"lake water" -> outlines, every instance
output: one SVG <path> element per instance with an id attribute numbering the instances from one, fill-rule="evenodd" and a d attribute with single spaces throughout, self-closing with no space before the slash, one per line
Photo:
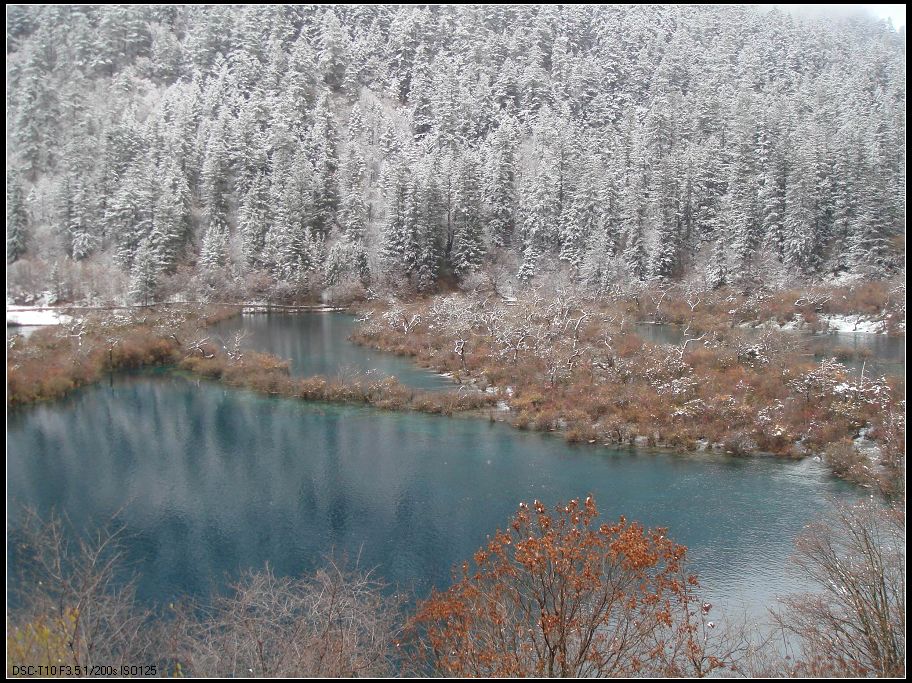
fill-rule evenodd
<path id="1" fill-rule="evenodd" d="M 141 596 L 163 602 L 183 593 L 205 593 L 242 568 L 261 567 L 266 560 L 281 573 L 293 574 L 318 567 L 321 555 L 335 549 L 358 557 L 392 583 L 426 592 L 431 585 L 446 586 L 452 566 L 468 558 L 498 526 L 503 526 L 519 502 L 537 499 L 550 503 L 593 494 L 607 519 L 623 514 L 649 525 L 668 525 L 671 537 L 690 548 L 690 557 L 715 603 L 758 612 L 779 593 L 801 585 L 787 563 L 795 535 L 810 518 L 825 511 L 828 497 L 852 491 L 811 461 L 785 462 L 764 458 L 736 459 L 718 455 L 683 456 L 571 445 L 556 437 L 526 432 L 476 419 L 456 419 L 272 399 L 172 375 L 119 377 L 113 384 L 89 387 L 67 399 L 11 414 L 8 429 L 8 484 L 11 518 L 15 524 L 18 504 L 65 511 L 78 526 L 93 527 L 120 510 L 130 536 L 129 557 L 141 575 Z"/>
<path id="2" fill-rule="evenodd" d="M 336 312 L 317 312 L 300 314 L 254 314 L 235 317 L 213 326 L 210 331 L 212 335 L 227 341 L 237 332 L 244 331 L 248 334 L 242 347 L 267 352 L 291 361 L 291 373 L 298 376 L 323 375 L 331 378 L 339 375 L 376 374 L 397 377 L 403 384 L 420 389 L 434 390 L 454 387 L 452 381 L 434 372 L 418 367 L 407 358 L 379 352 L 352 344 L 347 340 L 357 325 L 355 316 Z"/>
<path id="3" fill-rule="evenodd" d="M 453 567 L 470 558 L 496 528 L 503 527 L 520 502 L 540 499 L 548 504 L 593 494 L 605 520 L 623 515 L 651 526 L 668 526 L 670 537 L 688 547 L 692 568 L 699 572 L 707 598 L 727 610 L 760 616 L 779 594 L 805 587 L 789 562 L 794 539 L 804 525 L 828 509 L 832 497 L 851 498 L 860 494 L 810 460 L 795 462 L 762 458 L 738 459 L 716 454 L 680 455 L 566 444 L 559 436 L 522 432 L 500 423 L 274 399 L 162 371 L 116 377 L 113 382 L 88 387 L 63 400 L 13 412 L 9 415 L 7 468 L 10 523 L 15 526 L 22 505 L 66 513 L 78 527 L 95 528 L 118 511 L 128 533 L 127 557 L 140 575 L 140 597 L 155 604 L 223 588 L 241 569 L 271 566 L 284 575 L 314 570 L 329 551 L 344 552 L 397 587 L 426 595 L 431 586 L 446 587 Z M 358 350 L 343 338 L 351 324 L 340 316 L 315 315 L 280 321 L 312 330 L 337 357 L 354 358 Z M 285 332 L 271 337 L 272 316 L 243 319 L 281 355 L 289 356 Z M 364 367 L 403 361 L 362 350 Z M 303 351 L 296 351 L 296 371 L 307 372 Z M 15 572 L 14 544 L 8 545 L 8 561 Z"/>
<path id="4" fill-rule="evenodd" d="M 12 336 L 20 335 L 25 338 L 29 337 L 35 332 L 41 329 L 44 329 L 49 326 L 37 326 L 31 325 L 27 326 L 15 325 L 6 325 L 6 337 L 8 341 Z"/>

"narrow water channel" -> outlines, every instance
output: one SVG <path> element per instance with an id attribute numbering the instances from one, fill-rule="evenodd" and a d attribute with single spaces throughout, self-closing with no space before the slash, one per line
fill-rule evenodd
<path id="1" fill-rule="evenodd" d="M 348 341 L 357 324 L 355 315 L 337 312 L 314 312 L 299 314 L 254 314 L 235 317 L 213 326 L 210 330 L 214 336 L 224 340 L 230 339 L 238 332 L 245 334 L 243 347 L 270 353 L 291 362 L 291 372 L 298 376 L 324 375 L 331 378 L 343 374 L 350 376 L 395 376 L 404 384 L 419 389 L 431 390 L 451 388 L 454 382 L 436 373 L 418 367 L 408 359 L 358 346 Z"/>

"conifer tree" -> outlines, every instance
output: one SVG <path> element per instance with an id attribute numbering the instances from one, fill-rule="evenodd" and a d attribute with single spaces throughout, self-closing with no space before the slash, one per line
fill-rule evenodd
<path id="1" fill-rule="evenodd" d="M 314 125 L 312 130 L 314 179 L 314 210 L 312 224 L 315 231 L 325 236 L 331 229 L 335 222 L 339 201 L 339 194 L 337 173 L 339 165 L 338 152 L 338 137 L 334 115 L 330 112 L 327 94 L 322 94 L 319 100 L 314 115 Z"/>
<path id="2" fill-rule="evenodd" d="M 202 242 L 200 254 L 200 264 L 204 271 L 211 273 L 227 265 L 228 261 L 228 228 L 223 219 L 218 216 L 214 216 L 209 219 L 208 226 Z"/>
<path id="3" fill-rule="evenodd" d="M 516 225 L 516 206 L 517 200 L 515 182 L 515 175 L 514 126 L 508 118 L 493 135 L 493 142 L 489 152 L 488 177 L 486 191 L 489 218 L 488 219 L 490 241 L 493 247 L 507 247 L 511 245 Z"/>
<path id="4" fill-rule="evenodd" d="M 168 157 L 164 161 L 160 176 L 160 184 L 153 212 L 152 231 L 150 239 L 159 271 L 169 273 L 174 271 L 182 248 L 190 240 L 191 222 L 191 194 L 189 184 L 175 157 Z"/>
<path id="5" fill-rule="evenodd" d="M 454 236 L 450 259 L 453 271 L 458 275 L 462 276 L 478 268 L 481 264 L 484 253 L 482 199 L 479 181 L 480 174 L 477 162 L 471 153 L 466 153 L 460 157 L 457 174 L 454 225 Z"/>
<path id="6" fill-rule="evenodd" d="M 355 236 L 362 236 L 367 228 L 367 204 L 364 199 L 365 161 L 352 143 L 348 149 L 340 172 L 343 182 L 342 198 L 340 203 L 339 220 L 342 230 L 348 234 Z"/>
<path id="7" fill-rule="evenodd" d="M 154 248 L 149 239 L 144 239 L 140 243 L 136 251 L 130 273 L 130 296 L 134 302 L 144 305 L 148 305 L 154 301 L 158 277 L 155 252 Z"/>
<path id="8" fill-rule="evenodd" d="M 28 214 L 23 190 L 20 177 L 16 172 L 8 170 L 6 182 L 6 256 L 8 264 L 14 263 L 26 252 L 26 239 L 28 227 Z"/>
<path id="9" fill-rule="evenodd" d="M 238 227 L 241 237 L 241 251 L 245 265 L 249 268 L 258 268 L 265 264 L 265 251 L 266 236 L 269 226 L 269 184 L 265 172 L 261 172 L 255 178 L 245 196 L 240 209 Z"/>

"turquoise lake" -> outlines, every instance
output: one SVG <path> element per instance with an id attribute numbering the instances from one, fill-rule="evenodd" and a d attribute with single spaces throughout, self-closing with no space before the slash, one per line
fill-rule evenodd
<path id="1" fill-rule="evenodd" d="M 319 567 L 326 553 L 346 554 L 396 587 L 421 594 L 449 584 L 452 568 L 470 557 L 494 530 L 504 526 L 520 502 L 539 499 L 548 504 L 593 494 L 604 520 L 624 515 L 648 526 L 667 526 L 672 539 L 687 546 L 691 568 L 699 573 L 705 596 L 726 611 L 763 615 L 778 595 L 807 587 L 789 561 L 795 537 L 807 523 L 827 511 L 833 497 L 850 500 L 863 492 L 833 478 L 818 462 L 656 452 L 569 445 L 557 436 L 524 432 L 485 419 L 444 417 L 269 398 L 165 372 L 115 376 L 114 381 L 82 389 L 64 400 L 12 412 L 8 418 L 8 523 L 15 527 L 23 505 L 66 513 L 78 527 L 93 529 L 118 512 L 127 532 L 126 555 L 139 577 L 139 596 L 152 603 L 164 603 L 185 594 L 205 595 L 224 588 L 241 570 L 269 565 L 281 574 L 295 574 Z M 312 340 L 300 342 L 307 349 L 351 347 L 342 355 L 365 353 L 365 366 L 377 365 L 377 355 L 350 345 L 342 335 L 349 323 L 325 329 L 325 313 L 312 332 L 328 343 L 321 348 Z M 269 320 L 253 319 L 254 331 L 269 338 Z M 413 367 L 417 377 L 439 377 Z M 13 571 L 16 565 L 15 553 L 7 549 Z"/>

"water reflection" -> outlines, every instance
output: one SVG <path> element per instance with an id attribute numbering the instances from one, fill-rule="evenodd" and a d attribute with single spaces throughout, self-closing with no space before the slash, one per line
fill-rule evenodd
<path id="1" fill-rule="evenodd" d="M 351 376 L 367 373 L 396 377 L 406 385 L 421 389 L 435 389 L 452 388 L 453 384 L 450 380 L 430 371 L 419 368 L 408 359 L 358 346 L 347 340 L 356 327 L 355 316 L 337 312 L 292 314 L 262 314 L 246 315 L 227 320 L 213 327 L 213 334 L 227 340 L 240 331 L 247 332 L 244 347 L 270 353 L 291 361 L 292 373 L 299 376 L 322 375 L 335 378 L 340 373 Z"/>
<path id="2" fill-rule="evenodd" d="M 623 514 L 647 524 L 669 526 L 671 537 L 685 545 L 714 602 L 759 614 L 778 594 L 802 585 L 787 563 L 794 537 L 806 522 L 826 509 L 828 495 L 854 495 L 813 462 L 782 462 L 764 458 L 732 459 L 714 455 L 682 456 L 569 446 L 558 438 L 522 432 L 482 420 L 454 419 L 271 399 L 170 375 L 118 378 L 112 387 L 94 386 L 61 401 L 9 415 L 8 485 L 11 519 L 15 525 L 19 503 L 66 512 L 78 525 L 93 527 L 119 510 L 131 536 L 128 555 L 142 576 L 139 589 L 144 600 L 165 601 L 185 592 L 206 593 L 243 569 L 271 564 L 281 574 L 298 574 L 320 565 L 322 555 L 334 549 L 356 557 L 394 584 L 426 593 L 431 585 L 447 586 L 452 567 L 470 556 L 513 513 L 518 502 L 538 498 L 549 503 L 594 493 L 605 519 Z"/>

